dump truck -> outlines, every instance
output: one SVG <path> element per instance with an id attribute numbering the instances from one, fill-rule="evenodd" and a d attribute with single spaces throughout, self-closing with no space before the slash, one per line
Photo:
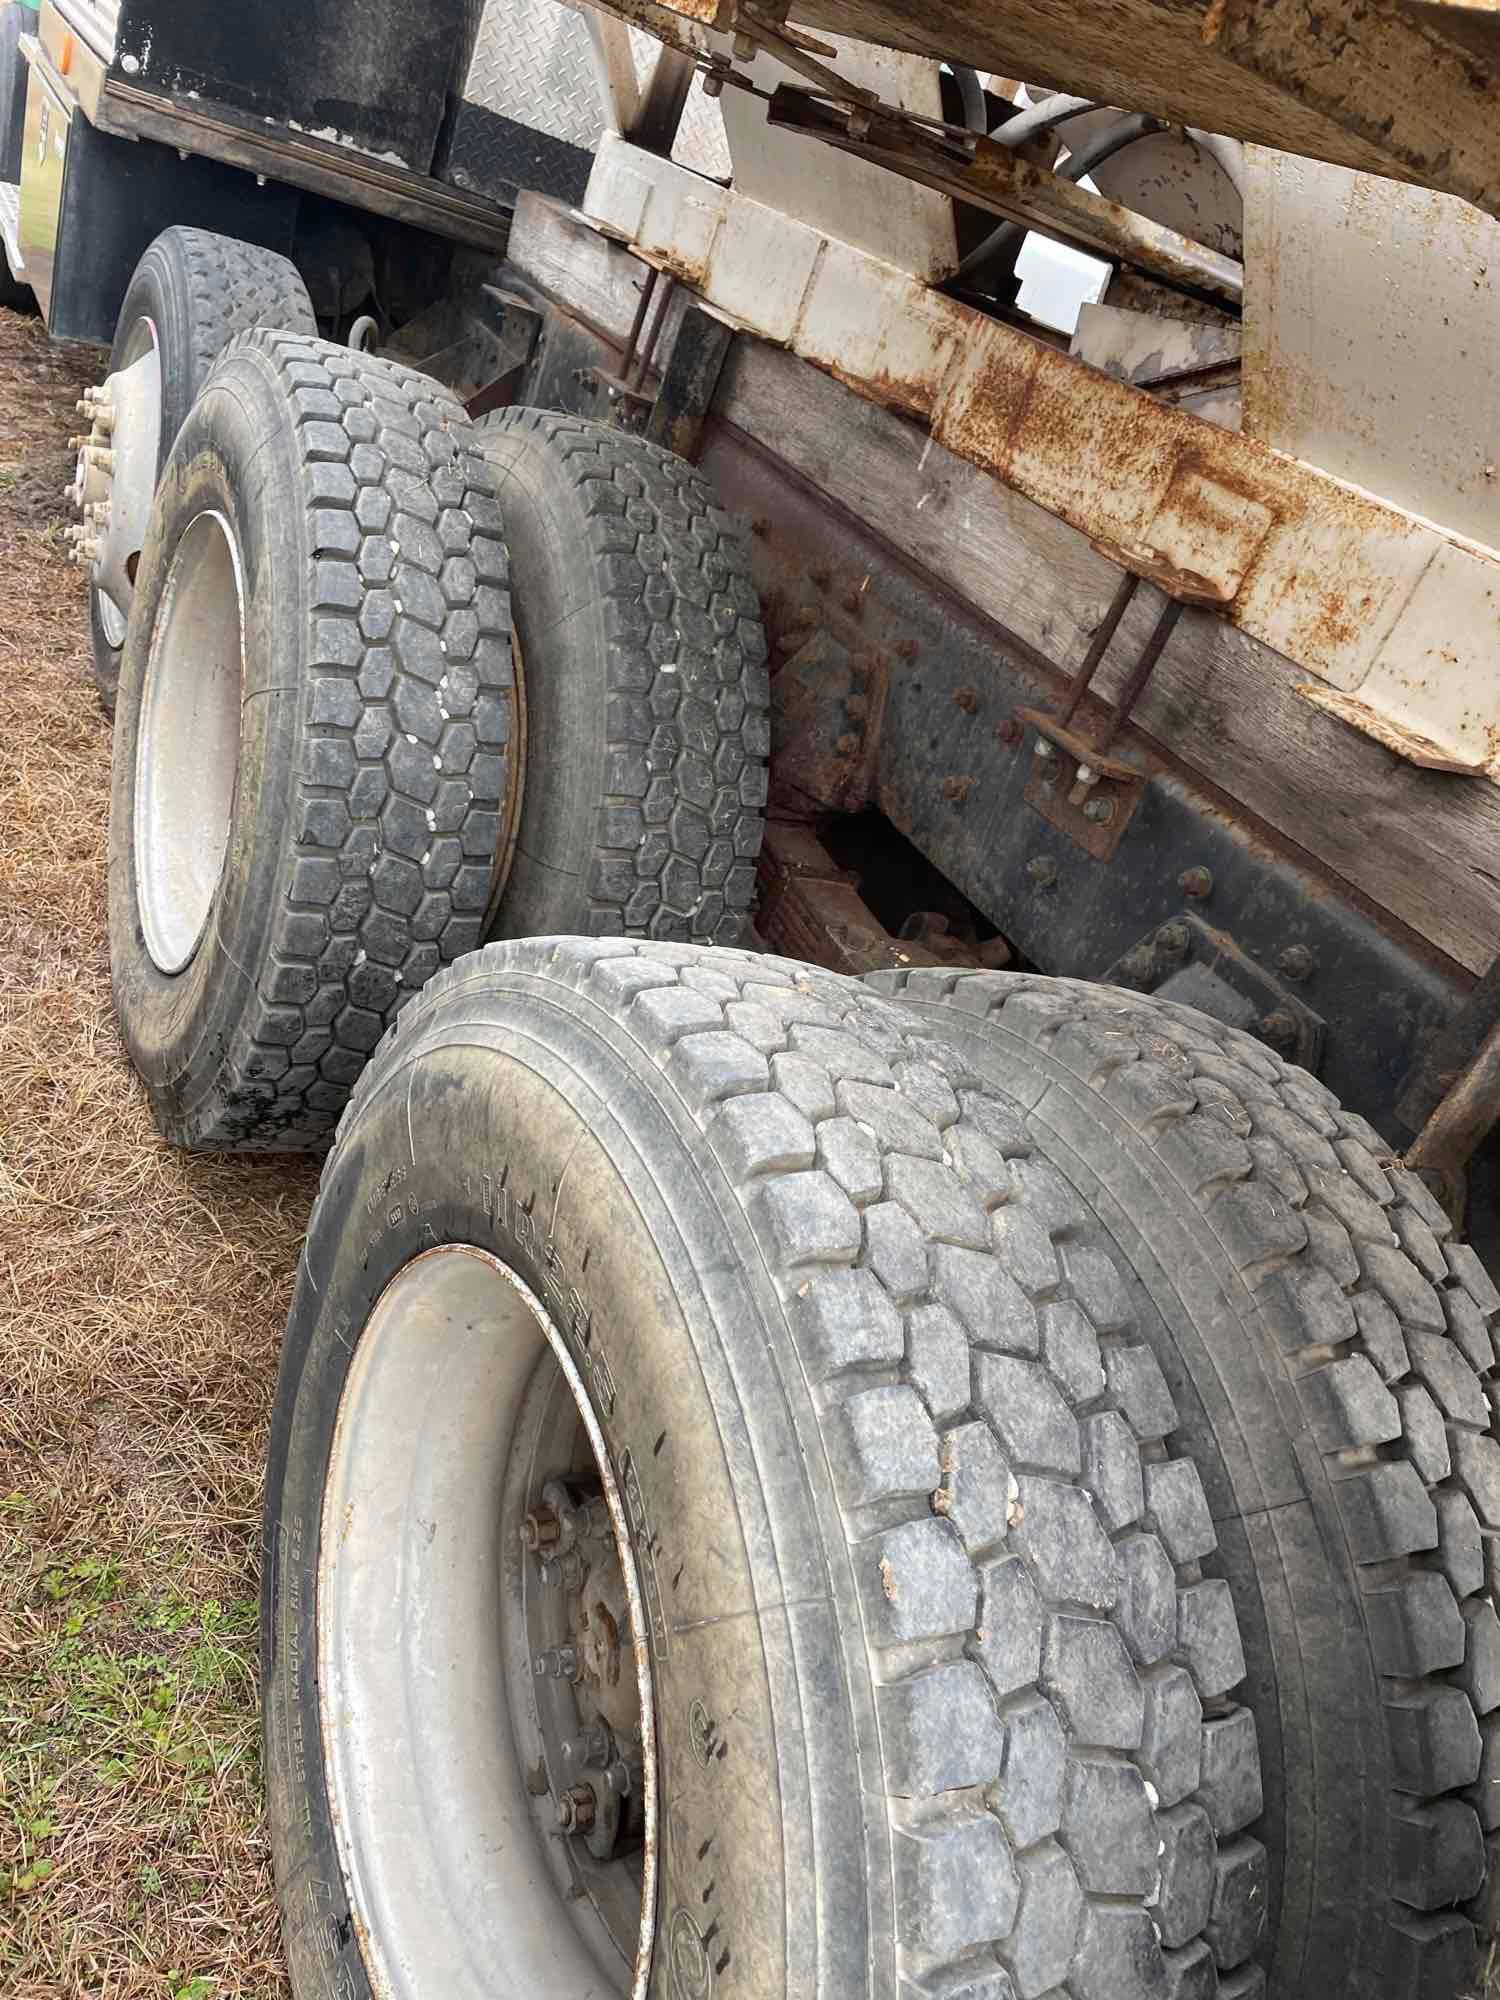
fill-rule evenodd
<path id="1" fill-rule="evenodd" d="M 179 0 L 45 0 L 2 10 L 0 220 L 12 297 L 34 294 L 53 334 L 109 349 L 81 409 L 70 545 L 88 580 L 97 682 L 115 721 L 108 922 L 118 1026 L 167 1144 L 325 1154 L 282 1354 L 267 1470 L 262 1645 L 267 1811 L 296 2000 L 649 1994 L 661 2000 L 1449 2000 L 1474 1991 L 1500 1928 L 1500 1229 L 1500 867 L 1500 17 L 1490 0 L 1124 0 L 1069 10 L 1030 0 L 496 0 L 192 7 Z"/>

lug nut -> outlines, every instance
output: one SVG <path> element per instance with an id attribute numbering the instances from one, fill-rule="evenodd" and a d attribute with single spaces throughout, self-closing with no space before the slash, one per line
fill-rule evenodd
<path id="1" fill-rule="evenodd" d="M 562 1530 L 560 1517 L 556 1509 L 546 1503 L 527 1511 L 520 1531 L 523 1545 L 530 1552 L 537 1553 L 556 1545 L 560 1539 Z"/>
<path id="2" fill-rule="evenodd" d="M 1178 887 L 1187 895 L 1194 898 L 1205 898 L 1211 893 L 1213 886 L 1213 878 L 1211 873 L 1206 867 L 1196 866 L 1183 871 L 1178 878 Z"/>
<path id="3" fill-rule="evenodd" d="M 1186 954 L 1191 941 L 1187 926 L 1179 922 L 1173 922 L 1164 926 L 1157 932 L 1155 941 L 1158 948 L 1174 957 L 1180 957 Z"/>
<path id="4" fill-rule="evenodd" d="M 556 1808 L 558 1826 L 565 1832 L 585 1832 L 593 1825 L 596 1809 L 594 1795 L 589 1787 L 581 1785 L 570 1788 L 559 1797 Z"/>
<path id="5" fill-rule="evenodd" d="M 1115 816 L 1115 801 L 1107 798 L 1095 798 L 1087 801 L 1083 807 L 1083 815 L 1086 820 L 1103 825 L 1109 824 Z"/>
<path id="6" fill-rule="evenodd" d="M 1285 977 L 1299 981 L 1308 978 L 1314 970 L 1315 960 L 1309 948 L 1300 944 L 1287 947 L 1279 955 L 1277 961 L 1278 968 Z"/>
<path id="7" fill-rule="evenodd" d="M 1295 1047 L 1298 1037 L 1297 1023 L 1291 1014 L 1283 1009 L 1277 1009 L 1263 1017 L 1259 1025 L 1259 1035 L 1274 1049 L 1284 1052 Z"/>

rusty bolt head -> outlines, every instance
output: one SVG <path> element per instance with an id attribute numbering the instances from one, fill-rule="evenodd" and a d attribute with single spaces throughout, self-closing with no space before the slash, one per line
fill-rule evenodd
<path id="1" fill-rule="evenodd" d="M 1004 719 L 995 729 L 996 740 L 1007 747 L 1015 748 L 1022 740 L 1024 735 L 1024 727 L 1015 717 Z"/>
<path id="2" fill-rule="evenodd" d="M 1178 878 L 1178 885 L 1185 895 L 1195 898 L 1205 898 L 1211 893 L 1213 886 L 1213 878 L 1211 873 L 1206 867 L 1196 866 L 1183 871 Z"/>
<path id="3" fill-rule="evenodd" d="M 1155 944 L 1163 952 L 1173 957 L 1183 957 L 1188 950 L 1191 940 L 1187 926 L 1179 922 L 1173 922 L 1164 926 L 1156 933 Z"/>
<path id="4" fill-rule="evenodd" d="M 1287 947 L 1279 955 L 1277 961 L 1278 968 L 1285 977 L 1299 981 L 1307 979 L 1315 968 L 1314 956 L 1309 948 L 1300 944 Z"/>
<path id="5" fill-rule="evenodd" d="M 560 1541 L 562 1525 L 557 1510 L 548 1504 L 527 1510 L 521 1529 L 522 1545 L 530 1552 L 537 1553 L 555 1546 Z"/>
<path id="6" fill-rule="evenodd" d="M 1086 820 L 1103 825 L 1109 824 L 1115 816 L 1116 810 L 1115 800 L 1108 798 L 1101 797 L 1089 799 L 1083 806 L 1083 815 Z"/>
<path id="7" fill-rule="evenodd" d="M 941 785 L 942 796 L 951 801 L 962 802 L 973 788 L 976 781 L 972 776 L 951 775 L 944 778 Z"/>
<path id="8" fill-rule="evenodd" d="M 578 1785 L 564 1792 L 557 1800 L 556 1808 L 558 1825 L 565 1832 L 586 1832 L 594 1822 L 596 1807 L 593 1792 L 588 1786 Z"/>
<path id="9" fill-rule="evenodd" d="M 843 594 L 839 601 L 844 611 L 851 616 L 859 616 L 862 611 L 864 602 L 863 595 L 858 589 L 851 589 Z"/>
<path id="10" fill-rule="evenodd" d="M 1037 856 L 1028 862 L 1026 872 L 1029 878 L 1038 889 L 1044 889 L 1052 886 L 1056 882 L 1058 872 L 1056 862 L 1047 856 Z"/>
<path id="11" fill-rule="evenodd" d="M 1272 1048 L 1283 1052 L 1294 1048 L 1298 1039 L 1297 1023 L 1292 1015 L 1284 1009 L 1277 1009 L 1263 1017 L 1259 1025 L 1259 1035 Z"/>
<path id="12" fill-rule="evenodd" d="M 978 690 L 973 685 L 965 685 L 956 690 L 953 696 L 954 705 L 967 715 L 975 713 L 979 704 Z"/>

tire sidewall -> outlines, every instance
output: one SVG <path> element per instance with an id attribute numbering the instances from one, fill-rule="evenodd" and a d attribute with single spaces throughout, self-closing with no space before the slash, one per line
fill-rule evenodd
<path id="1" fill-rule="evenodd" d="M 133 1063 L 179 1116 L 210 1086 L 253 985 L 252 975 L 290 828 L 295 781 L 295 720 L 300 702 L 305 618 L 299 587 L 307 569 L 304 518 L 284 422 L 275 422 L 280 391 L 253 353 L 232 356 L 190 414 L 154 501 L 123 658 L 117 707 L 112 780 L 109 876 L 111 956 L 117 1012 Z M 228 847 L 215 896 L 194 954 L 180 972 L 163 975 L 146 948 L 140 915 L 134 832 L 140 718 L 152 643 L 176 549 L 191 522 L 207 509 L 222 513 L 237 541 L 242 571 L 243 665 L 240 740 Z"/>
<path id="2" fill-rule="evenodd" d="M 487 439 L 487 454 L 502 479 L 502 502 L 515 582 L 512 608 L 527 708 L 527 768 L 514 857 L 492 929 L 497 936 L 525 936 L 583 932 L 589 928 L 589 869 L 597 844 L 597 806 L 605 793 L 606 717 L 610 697 L 604 607 L 596 592 L 598 558 L 590 545 L 578 494 L 553 446 L 541 435 L 512 427 Z"/>
<path id="3" fill-rule="evenodd" d="M 861 1799 L 882 1794 L 869 1672 L 838 1513 L 821 1468 L 800 1445 L 786 1321 L 733 1194 L 684 1117 L 673 1113 L 606 1023 L 558 1013 L 524 976 L 508 998 L 504 1031 L 492 1024 L 493 980 L 474 979 L 475 1006 L 464 1003 L 462 976 L 409 1012 L 367 1077 L 328 1166 L 303 1261 L 282 1359 L 268 1465 L 262 1640 L 268 1806 L 286 1940 L 297 1998 L 370 1991 L 343 1882 L 325 1776 L 317 1685 L 316 1579 L 324 1485 L 342 1388 L 375 1301 L 412 1259 L 442 1243 L 472 1244 L 512 1267 L 547 1305 L 585 1379 L 635 1528 L 635 1556 L 648 1615 L 662 1800 L 653 1995 L 698 2000 L 732 1962 L 734 1990 L 762 1994 L 892 1992 L 889 1838 Z"/>

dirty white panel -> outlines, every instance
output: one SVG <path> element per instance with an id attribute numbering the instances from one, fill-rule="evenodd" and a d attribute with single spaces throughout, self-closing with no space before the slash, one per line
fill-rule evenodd
<path id="1" fill-rule="evenodd" d="M 720 99 L 733 167 L 734 186 L 743 194 L 921 278 L 937 280 L 955 269 L 957 258 L 951 200 L 873 164 L 819 145 L 802 135 L 767 127 L 765 102 L 741 90 L 727 90 Z M 837 56 L 826 60 L 853 84 L 876 91 L 884 101 L 932 118 L 942 116 L 937 64 L 931 60 L 832 37 Z M 763 53 L 747 69 L 759 90 L 808 80 Z"/>
<path id="2" fill-rule="evenodd" d="M 1500 544 L 1500 368 L 1496 364 L 1500 309 L 1500 223 L 1453 197 L 1258 148 L 1248 149 L 1243 404 L 1246 432 L 1397 505 L 1490 546 Z"/>

